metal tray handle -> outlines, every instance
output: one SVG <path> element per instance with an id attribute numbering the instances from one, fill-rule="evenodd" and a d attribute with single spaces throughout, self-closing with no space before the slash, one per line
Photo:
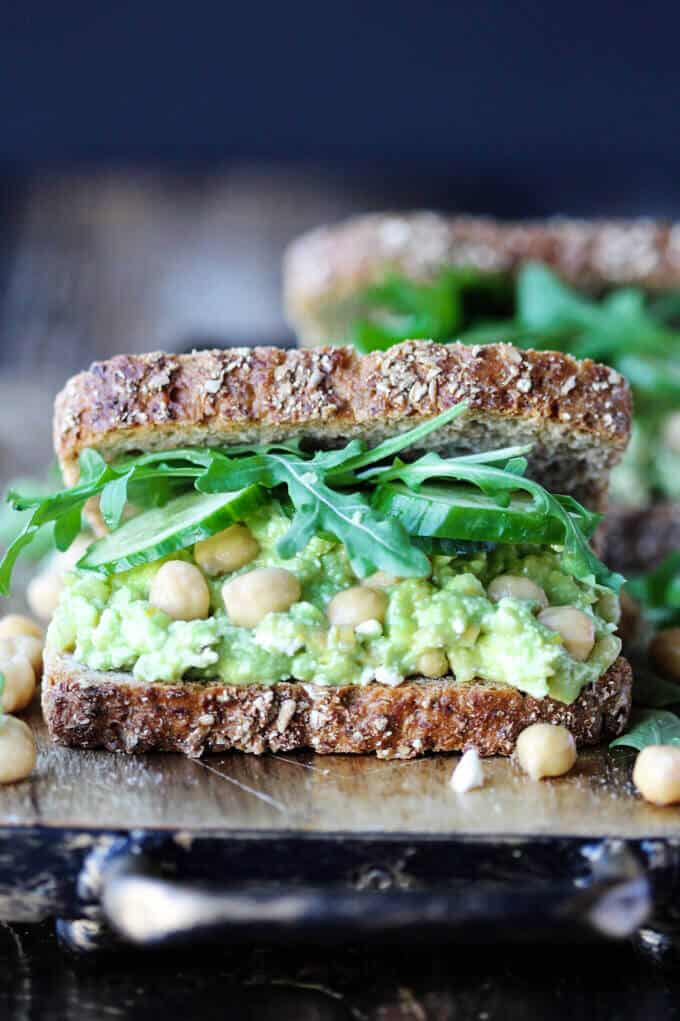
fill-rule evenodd
<path id="1" fill-rule="evenodd" d="M 358 938 L 403 939 L 406 930 L 426 936 L 488 940 L 509 939 L 570 938 L 576 929 L 581 936 L 623 938 L 632 934 L 650 914 L 651 898 L 648 881 L 642 871 L 597 876 L 582 889 L 567 880 L 530 889 L 485 889 L 476 885 L 430 889 L 364 891 L 348 886 L 270 885 L 227 887 L 168 879 L 155 874 L 151 863 L 142 856 L 131 855 L 119 860 L 102 885 L 101 902 L 106 921 L 122 939 L 141 946 L 155 946 L 204 938 L 222 937 L 234 942 L 246 940 L 285 941 L 300 939 L 333 942 L 345 939 L 349 933 Z"/>

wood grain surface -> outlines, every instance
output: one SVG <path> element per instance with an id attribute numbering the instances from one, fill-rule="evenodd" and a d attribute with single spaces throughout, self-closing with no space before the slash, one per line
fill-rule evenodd
<path id="1" fill-rule="evenodd" d="M 535 783 L 526 777 L 507 759 L 485 761 L 486 787 L 457 796 L 448 784 L 457 756 L 436 756 L 408 762 L 387 762 L 364 756 L 267 755 L 260 757 L 232 753 L 196 761 L 173 755 L 130 756 L 55 747 L 47 738 L 37 705 L 28 717 L 39 741 L 40 753 L 35 774 L 24 783 L 0 789 L 0 827 L 43 825 L 57 828 L 114 829 L 153 828 L 194 831 L 220 830 L 235 833 L 246 831 L 440 834 L 509 837 L 534 834 L 574 836 L 680 837 L 680 810 L 654 808 L 635 797 L 629 780 L 632 757 L 624 751 L 611 754 L 601 749 L 581 754 L 573 772 L 568 777 Z"/>

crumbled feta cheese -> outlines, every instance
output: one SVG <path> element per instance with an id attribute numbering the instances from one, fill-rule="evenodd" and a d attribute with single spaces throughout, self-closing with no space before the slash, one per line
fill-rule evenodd
<path id="1" fill-rule="evenodd" d="M 375 619 L 370 619 L 358 624 L 355 628 L 355 634 L 362 637 L 373 638 L 379 637 L 382 633 L 382 626 L 379 620 Z"/>
<path id="2" fill-rule="evenodd" d="M 453 772 L 450 783 L 455 792 L 461 794 L 484 785 L 484 772 L 479 754 L 476 748 L 471 748 L 465 752 Z"/>
<path id="3" fill-rule="evenodd" d="M 403 683 L 405 678 L 395 670 L 385 667 L 378 667 L 375 671 L 375 681 L 380 684 L 384 684 L 390 686 L 398 686 Z"/>

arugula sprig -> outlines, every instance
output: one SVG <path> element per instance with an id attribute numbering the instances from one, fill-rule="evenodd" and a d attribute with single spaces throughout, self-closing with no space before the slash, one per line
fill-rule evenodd
<path id="1" fill-rule="evenodd" d="M 194 490 L 199 494 L 229 493 L 257 486 L 284 496 L 291 511 L 291 525 L 277 548 L 285 559 L 298 553 L 318 531 L 333 536 L 346 547 L 355 572 L 361 577 L 380 569 L 404 578 L 424 576 L 430 569 L 420 533 L 411 535 L 399 516 L 379 510 L 373 495 L 393 478 L 417 489 L 426 479 L 454 480 L 473 493 L 478 490 L 485 498 L 485 534 L 471 534 L 472 526 L 450 536 L 454 540 L 514 541 L 503 512 L 518 493 L 528 494 L 528 514 L 558 523 L 549 533 L 564 547 L 563 564 L 574 576 L 618 587 L 622 579 L 609 573 L 589 549 L 586 538 L 598 520 L 571 498 L 551 496 L 539 485 L 525 477 L 527 447 L 511 447 L 484 453 L 445 458 L 429 453 L 412 464 L 404 464 L 397 455 L 463 414 L 467 406 L 462 402 L 439 416 L 370 449 L 360 440 L 351 440 L 344 448 L 310 454 L 289 443 L 206 449 L 184 448 L 129 457 L 109 465 L 93 449 L 81 452 L 79 482 L 70 488 L 41 497 L 10 494 L 13 507 L 31 512 L 23 530 L 8 550 L 0 567 L 0 592 L 7 594 L 15 559 L 44 524 L 53 523 L 57 548 L 66 550 L 80 529 L 82 509 L 89 499 L 99 496 L 102 515 L 112 533 L 120 528 L 126 504 L 140 500 L 147 507 L 163 506 L 174 494 Z M 105 570 L 124 570 L 125 558 L 120 558 L 104 564 Z M 154 542 L 147 544 L 144 556 L 154 558 Z M 475 516 L 474 502 L 468 501 L 467 520 Z M 143 528 L 143 517 L 136 517 L 135 532 Z M 88 568 L 87 557 L 80 566 Z"/>

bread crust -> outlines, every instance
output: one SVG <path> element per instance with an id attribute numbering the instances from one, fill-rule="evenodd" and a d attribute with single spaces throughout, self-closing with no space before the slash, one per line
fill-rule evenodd
<path id="1" fill-rule="evenodd" d="M 330 307 L 349 301 L 366 288 L 382 281 L 388 272 L 400 273 L 415 281 L 428 281 L 447 266 L 467 266 L 487 272 L 512 273 L 529 260 L 539 261 L 553 267 L 562 279 L 583 289 L 597 292 L 606 286 L 637 285 L 656 291 L 680 286 L 680 226 L 650 219 L 592 221 L 558 218 L 539 221 L 505 222 L 470 216 L 449 217 L 427 211 L 403 214 L 374 214 L 352 218 L 333 226 L 319 228 L 300 237 L 289 246 L 284 259 L 284 301 L 289 322 L 305 341 L 316 343 L 334 338 L 327 331 L 334 318 Z"/>
<path id="2" fill-rule="evenodd" d="M 623 657 L 569 706 L 549 698 L 536 699 L 513 688 L 481 682 L 456 685 L 451 677 L 435 681 L 418 678 L 396 687 L 375 684 L 334 688 L 288 682 L 267 686 L 229 686 L 218 683 L 147 683 L 135 681 L 129 674 L 91 671 L 77 663 L 70 655 L 47 654 L 42 692 L 43 711 L 52 740 L 64 745 L 124 752 L 171 751 L 197 757 L 209 752 L 236 750 L 258 754 L 309 748 L 320 754 L 349 753 L 374 754 L 381 758 L 409 759 L 426 752 L 457 752 L 475 746 L 481 755 L 511 755 L 520 730 L 537 721 L 567 725 L 579 746 L 591 745 L 620 734 L 626 726 L 631 706 L 632 676 L 629 664 Z"/>
<path id="3" fill-rule="evenodd" d="M 72 378 L 55 400 L 54 445 L 67 481 L 72 484 L 78 476 L 77 456 L 86 446 L 96 448 L 107 460 L 131 451 L 284 439 L 294 436 L 314 446 L 335 446 L 357 435 L 372 443 L 410 428 L 465 399 L 470 411 L 425 441 L 423 450 L 439 449 L 444 453 L 477 451 L 519 442 L 533 443 L 529 471 L 549 488 L 573 494 L 593 508 L 603 504 L 609 470 L 620 460 L 630 434 L 631 400 L 628 384 L 614 369 L 555 352 L 524 351 L 507 344 L 473 346 L 409 340 L 383 352 L 360 355 L 351 348 L 318 348 L 311 350 L 252 348 L 204 351 L 183 355 L 164 354 L 120 355 Z"/>

